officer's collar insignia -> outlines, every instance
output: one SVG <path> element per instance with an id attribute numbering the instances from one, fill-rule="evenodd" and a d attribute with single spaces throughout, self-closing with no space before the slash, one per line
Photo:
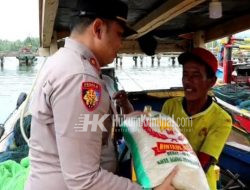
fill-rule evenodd
<path id="1" fill-rule="evenodd" d="M 96 59 L 92 57 L 92 59 L 91 57 L 89 61 L 92 66 L 99 72 L 100 72 L 100 67 Z"/>
<path id="2" fill-rule="evenodd" d="M 94 82 L 83 82 L 82 85 L 82 97 L 83 103 L 87 109 L 89 111 L 93 111 L 98 107 L 101 97 L 101 86 L 98 84 Z"/>

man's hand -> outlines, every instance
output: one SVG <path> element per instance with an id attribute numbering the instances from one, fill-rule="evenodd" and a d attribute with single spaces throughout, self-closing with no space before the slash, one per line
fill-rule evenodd
<path id="1" fill-rule="evenodd" d="M 120 90 L 122 91 L 119 91 L 115 93 L 114 94 L 112 98 L 115 100 L 116 100 L 116 104 L 120 107 L 122 108 L 123 114 L 127 114 L 133 112 L 134 110 L 132 105 L 129 101 L 126 93 L 124 90 Z"/>
<path id="2" fill-rule="evenodd" d="M 172 185 L 172 183 L 171 185 L 172 181 L 176 174 L 178 169 L 175 167 L 173 171 L 168 175 L 162 184 L 154 188 L 154 190 L 175 190 L 175 189 Z"/>

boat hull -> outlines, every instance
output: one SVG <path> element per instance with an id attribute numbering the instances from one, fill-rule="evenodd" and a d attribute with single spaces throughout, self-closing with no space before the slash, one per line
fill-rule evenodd
<path id="1" fill-rule="evenodd" d="M 236 174 L 236 173 L 240 175 L 239 179 L 243 181 L 242 182 L 248 185 L 250 185 L 250 174 L 249 176 L 250 168 L 250 152 L 245 150 L 234 147 L 229 145 L 225 145 L 225 146 L 222 153 L 220 157 L 219 164 L 220 167 L 225 170 L 229 170 L 233 173 Z"/>

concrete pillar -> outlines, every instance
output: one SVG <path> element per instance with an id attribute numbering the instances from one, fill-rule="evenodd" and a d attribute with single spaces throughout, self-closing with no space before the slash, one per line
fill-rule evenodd
<path id="1" fill-rule="evenodd" d="M 1 67 L 2 69 L 4 65 L 4 58 L 2 57 L 0 57 L 0 61 Z"/>
<path id="2" fill-rule="evenodd" d="M 118 65 L 118 61 L 119 57 L 116 57 L 115 60 L 115 66 L 117 69 Z"/>
<path id="3" fill-rule="evenodd" d="M 52 55 L 56 52 L 58 51 L 57 37 L 57 33 L 58 32 L 54 31 L 53 34 L 50 46 L 50 55 Z"/>
<path id="4" fill-rule="evenodd" d="M 195 33 L 194 32 L 193 41 L 193 46 L 196 47 L 200 47 L 205 48 L 205 36 L 204 31 L 199 31 Z"/>
<path id="5" fill-rule="evenodd" d="M 121 68 L 123 63 L 122 62 L 122 55 L 120 58 L 120 64 Z"/>
<path id="6" fill-rule="evenodd" d="M 157 56 L 158 68 L 160 65 L 161 55 L 159 53 Z"/>
<path id="7" fill-rule="evenodd" d="M 39 56 L 44 56 L 45 57 L 50 55 L 50 49 L 48 48 L 39 48 L 38 51 Z"/>
<path id="8" fill-rule="evenodd" d="M 153 56 L 151 56 L 151 66 L 154 67 L 154 61 L 155 57 Z"/>
<path id="9" fill-rule="evenodd" d="M 25 63 L 27 67 L 29 65 L 29 61 L 27 56 L 25 56 Z"/>
<path id="10" fill-rule="evenodd" d="M 135 63 L 135 67 L 137 67 L 137 62 L 138 56 L 133 56 L 133 60 Z"/>
<path id="11" fill-rule="evenodd" d="M 175 66 L 175 57 L 173 57 L 175 56 L 171 57 L 172 61 L 172 66 Z"/>
<path id="12" fill-rule="evenodd" d="M 141 55 L 140 58 L 140 64 L 142 68 L 143 66 L 143 55 Z"/>

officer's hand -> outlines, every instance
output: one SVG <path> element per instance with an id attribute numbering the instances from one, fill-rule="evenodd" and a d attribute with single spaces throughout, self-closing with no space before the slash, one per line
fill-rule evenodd
<path id="1" fill-rule="evenodd" d="M 132 112 L 133 111 L 134 111 L 132 104 L 129 102 L 126 92 L 124 90 L 120 90 L 122 91 L 119 91 L 115 93 L 114 94 L 112 98 L 115 100 L 116 100 L 116 104 L 121 107 L 124 114 L 127 114 Z"/>
<path id="2" fill-rule="evenodd" d="M 158 186 L 153 189 L 156 190 L 175 190 L 175 188 L 171 185 L 172 181 L 175 176 L 177 172 L 177 168 L 174 168 L 174 169 L 168 176 L 161 185 Z"/>

